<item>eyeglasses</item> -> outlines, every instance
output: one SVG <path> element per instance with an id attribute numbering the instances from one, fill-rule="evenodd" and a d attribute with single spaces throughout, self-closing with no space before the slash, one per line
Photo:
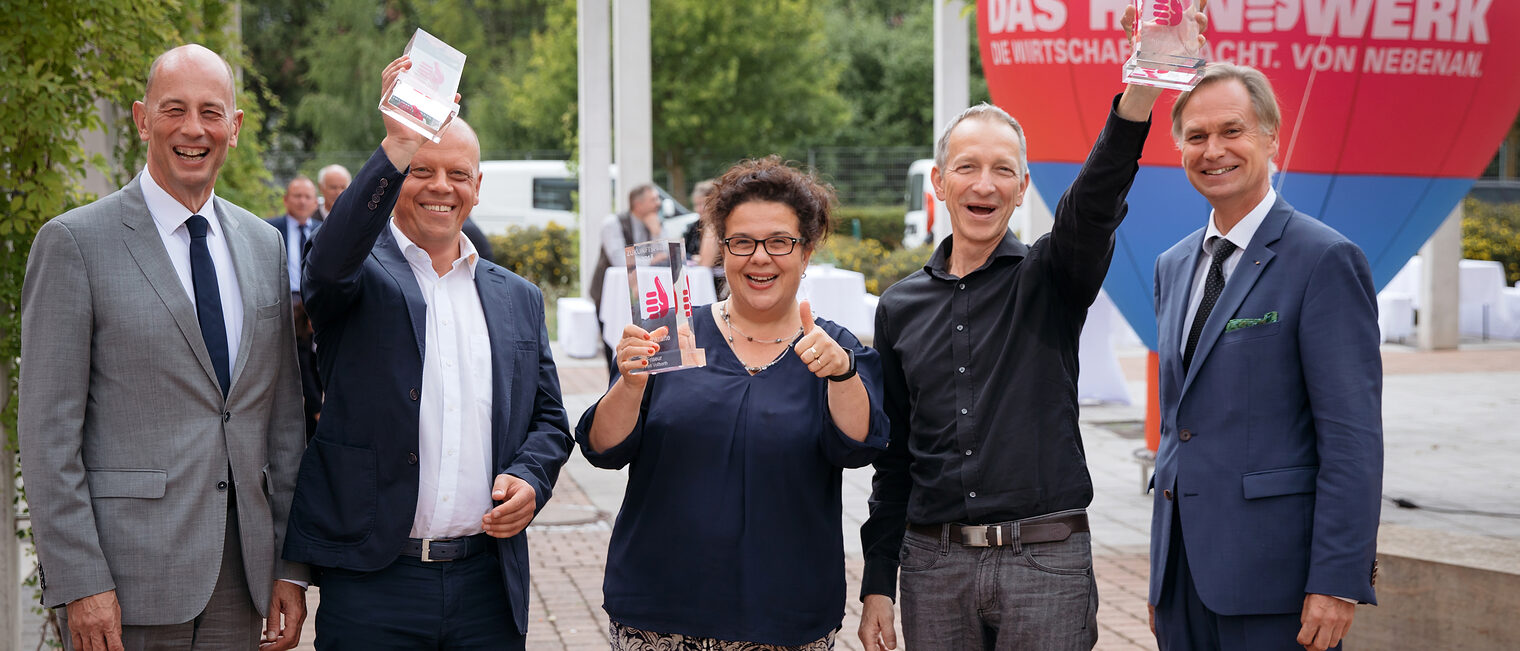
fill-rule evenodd
<path id="1" fill-rule="evenodd" d="M 803 242 L 801 238 L 786 236 L 775 236 L 758 240 L 747 237 L 733 237 L 722 240 L 729 253 L 736 256 L 752 256 L 756 251 L 761 242 L 767 254 L 773 256 L 782 256 L 792 253 L 798 243 Z"/>

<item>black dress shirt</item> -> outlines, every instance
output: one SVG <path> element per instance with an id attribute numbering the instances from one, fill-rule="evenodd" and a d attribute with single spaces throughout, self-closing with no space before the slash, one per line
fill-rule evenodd
<path id="1" fill-rule="evenodd" d="M 925 266 L 883 293 L 876 315 L 875 344 L 881 356 L 891 434 L 890 447 L 876 460 L 869 518 L 861 529 L 866 562 L 861 595 L 882 594 L 895 598 L 899 551 L 906 523 L 925 524 L 1003 522 L 1088 506 L 1093 494 L 1078 426 L 1078 341 L 1088 309 L 1098 293 L 1111 260 L 1115 231 L 1128 209 L 1124 200 L 1135 176 L 1149 124 L 1124 120 L 1112 112 L 1083 168 L 1056 208 L 1052 232 L 1027 246 L 1009 231 L 983 266 L 959 279 L 948 272 L 954 236 L 943 241 Z"/>

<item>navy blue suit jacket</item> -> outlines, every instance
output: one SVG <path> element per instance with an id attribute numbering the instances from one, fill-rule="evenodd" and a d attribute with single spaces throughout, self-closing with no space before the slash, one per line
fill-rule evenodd
<path id="1" fill-rule="evenodd" d="M 1280 196 L 1254 235 L 1207 320 L 1190 369 L 1183 369 L 1180 349 L 1189 329 L 1186 312 L 1205 230 L 1191 234 L 1159 257 L 1156 265 L 1161 441 L 1155 470 L 1151 552 L 1150 602 L 1157 603 L 1167 568 L 1174 505 L 1179 504 L 1188 561 L 1201 600 L 1220 615 L 1300 613 L 1306 593 L 1328 594 L 1375 604 L 1372 581 L 1382 479 L 1381 368 L 1375 294 L 1368 263 L 1360 248 L 1326 225 L 1295 210 Z M 1225 332 L 1233 319 L 1261 319 L 1265 322 Z"/>
<path id="2" fill-rule="evenodd" d="M 301 463 L 283 555 L 315 566 L 373 572 L 396 560 L 414 520 L 419 484 L 418 437 L 426 305 L 416 279 L 387 225 L 405 174 L 395 169 L 379 149 L 339 199 L 308 253 L 302 290 L 318 341 L 318 363 L 326 394 L 321 421 Z M 528 482 L 535 489 L 538 509 L 550 498 L 556 478 L 573 445 L 545 324 L 542 294 L 532 283 L 486 260 L 478 261 L 475 278 L 490 337 L 493 382 L 491 437 L 493 474 L 509 473 Z M 529 575 L 527 532 L 498 541 L 503 577 L 520 632 L 526 633 Z"/>

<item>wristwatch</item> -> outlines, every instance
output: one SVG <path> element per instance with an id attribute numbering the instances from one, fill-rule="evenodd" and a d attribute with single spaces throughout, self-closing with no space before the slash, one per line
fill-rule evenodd
<path id="1" fill-rule="evenodd" d="M 847 354 L 849 359 L 849 367 L 847 371 L 841 374 L 827 377 L 830 382 L 842 382 L 854 377 L 857 373 L 854 350 L 851 348 L 843 348 Z"/>

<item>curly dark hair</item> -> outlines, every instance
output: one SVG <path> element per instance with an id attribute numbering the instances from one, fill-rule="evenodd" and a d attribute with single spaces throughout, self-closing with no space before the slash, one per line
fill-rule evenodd
<path id="1" fill-rule="evenodd" d="M 704 205 L 700 207 L 705 228 L 711 229 L 720 240 L 727 236 L 726 221 L 735 208 L 749 201 L 769 201 L 787 205 L 797 216 L 804 249 L 811 252 L 827 237 L 831 229 L 831 211 L 836 197 L 833 187 L 818 180 L 814 173 L 801 171 L 774 154 L 763 158 L 740 161 L 718 178 Z M 720 247 L 720 253 L 727 254 L 726 247 Z"/>

